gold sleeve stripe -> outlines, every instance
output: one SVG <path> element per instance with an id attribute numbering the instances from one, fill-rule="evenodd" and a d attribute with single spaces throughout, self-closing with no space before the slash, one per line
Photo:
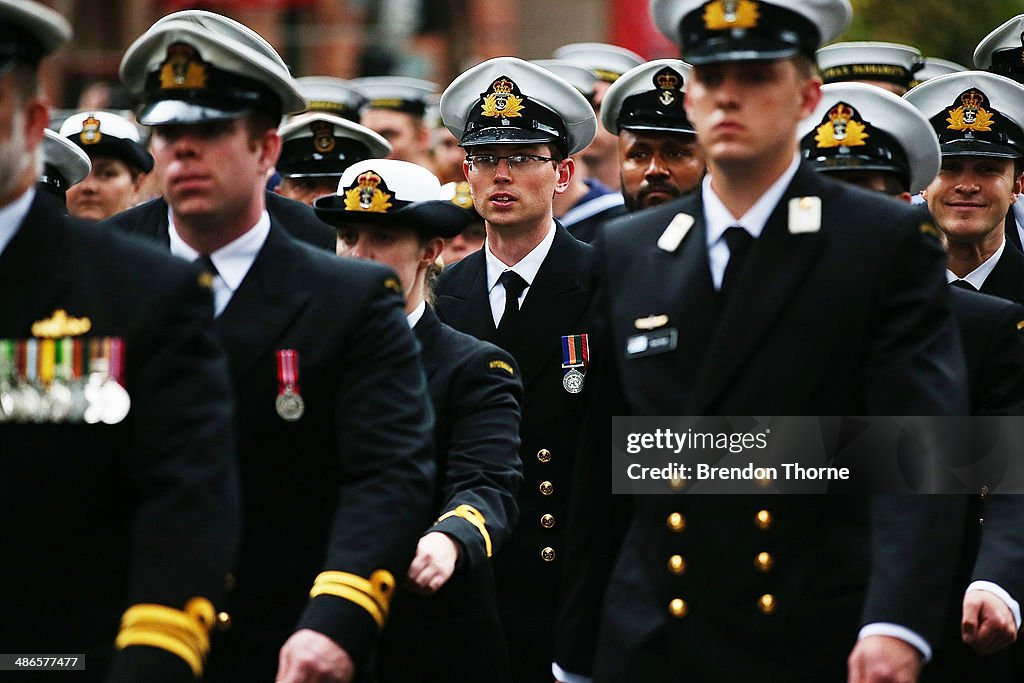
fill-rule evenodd
<path id="1" fill-rule="evenodd" d="M 126 610 L 121 619 L 121 627 L 115 642 L 116 648 L 121 649 L 131 646 L 147 646 L 165 650 L 183 659 L 190 667 L 197 678 L 202 676 L 204 660 L 209 651 L 209 632 L 215 622 L 215 611 L 210 601 L 204 598 L 196 597 L 189 601 L 184 610 L 157 604 L 137 604 Z"/>
<path id="2" fill-rule="evenodd" d="M 366 610 L 380 627 L 384 627 L 395 585 L 394 576 L 386 570 L 380 569 L 373 572 L 369 580 L 351 573 L 335 571 L 325 571 L 318 575 L 310 592 L 311 599 L 320 595 L 332 595 L 355 603 Z"/>
<path id="3" fill-rule="evenodd" d="M 480 533 L 484 539 L 487 558 L 492 556 L 492 544 L 490 536 L 486 526 L 486 519 L 476 508 L 467 504 L 461 504 L 454 509 L 443 514 L 435 523 L 436 524 L 450 517 L 458 517 L 464 519 L 475 527 Z"/>

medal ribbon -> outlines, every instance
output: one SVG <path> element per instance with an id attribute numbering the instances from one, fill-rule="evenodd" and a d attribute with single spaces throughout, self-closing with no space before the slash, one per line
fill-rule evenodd
<path id="1" fill-rule="evenodd" d="M 298 352 L 293 349 L 283 349 L 276 351 L 277 371 L 279 386 L 279 396 L 288 392 L 299 393 L 298 380 L 299 371 L 298 366 Z"/>
<path id="2" fill-rule="evenodd" d="M 581 372 L 585 373 L 589 362 L 589 346 L 587 334 L 562 336 L 561 341 L 563 353 L 562 369 L 579 368 L 584 368 Z"/>
<path id="3" fill-rule="evenodd" d="M 13 340 L 0 340 L 0 383 L 4 380 L 10 380 L 14 381 L 16 377 L 15 350 L 15 344 Z"/>
<path id="4" fill-rule="evenodd" d="M 45 386 L 50 385 L 55 376 L 56 354 L 56 345 L 54 340 L 47 338 L 39 341 L 38 364 L 38 372 L 41 383 Z"/>
<path id="5" fill-rule="evenodd" d="M 104 340 L 104 348 L 108 351 L 109 365 L 108 374 L 113 380 L 123 387 L 124 385 L 124 349 L 123 340 L 119 337 L 111 337 Z"/>

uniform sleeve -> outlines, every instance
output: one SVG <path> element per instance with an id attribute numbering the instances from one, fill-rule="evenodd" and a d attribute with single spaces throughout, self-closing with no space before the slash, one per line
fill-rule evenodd
<path id="1" fill-rule="evenodd" d="M 879 281 L 875 283 L 877 315 L 865 366 L 865 403 L 868 415 L 969 415 L 966 372 L 960 340 L 949 306 L 945 272 L 946 254 L 932 235 L 935 229 L 930 223 L 893 226 L 894 249 L 889 253 Z"/>
<path id="2" fill-rule="evenodd" d="M 191 680 L 201 673 L 216 604 L 223 598 L 226 574 L 233 567 L 239 528 L 239 499 L 233 430 L 233 406 L 226 362 L 212 330 L 212 292 L 200 284 L 199 271 L 190 267 L 173 270 L 181 275 L 178 285 L 153 302 L 141 327 L 147 336 L 134 348 L 126 348 L 126 381 L 132 401 L 129 417 L 131 437 L 124 457 L 128 512 L 133 518 L 131 572 L 128 605 L 117 640 L 119 650 L 109 681 L 162 681 Z"/>
<path id="3" fill-rule="evenodd" d="M 359 667 L 385 621 L 396 581 L 404 576 L 420 535 L 433 518 L 430 508 L 433 495 L 435 469 L 432 450 L 433 416 L 416 342 L 403 313 L 401 297 L 380 282 L 385 281 L 397 288 L 393 277 L 381 278 L 364 298 L 352 290 L 338 295 L 340 300 L 348 296 L 352 306 L 362 306 L 362 313 L 345 345 L 335 404 L 335 421 L 340 464 L 338 500 L 331 528 L 323 571 L 316 578 L 310 594 L 311 599 L 297 626 L 322 632 L 345 649 Z"/>
<path id="4" fill-rule="evenodd" d="M 437 523 L 427 531 L 442 531 L 457 540 L 466 553 L 460 557 L 460 566 L 469 569 L 487 561 L 497 550 L 517 521 L 516 495 L 522 480 L 522 468 L 519 456 L 522 389 L 518 367 L 510 354 L 495 347 L 489 347 L 475 353 L 461 365 L 449 388 L 446 407 L 451 427 L 446 452 L 438 455 L 445 464 L 443 479 L 443 503 Z"/>

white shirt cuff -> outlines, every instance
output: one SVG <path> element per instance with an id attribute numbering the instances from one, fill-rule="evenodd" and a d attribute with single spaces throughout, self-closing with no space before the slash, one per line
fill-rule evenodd
<path id="1" fill-rule="evenodd" d="M 563 670 L 558 664 L 553 662 L 552 665 L 552 672 L 556 680 L 562 683 L 592 683 L 592 679 L 585 676 L 570 673 Z"/>
<path id="2" fill-rule="evenodd" d="M 971 583 L 964 593 L 974 590 L 983 590 L 991 593 L 1002 600 L 1010 610 L 1013 616 L 1018 632 L 1022 627 L 1021 608 L 1019 602 L 1014 599 L 1007 591 L 997 584 L 992 582 L 979 580 Z"/>
<path id="3" fill-rule="evenodd" d="M 863 626 L 858 635 L 858 640 L 871 636 L 887 636 L 896 638 L 904 641 L 911 645 L 922 654 L 922 664 L 926 663 L 931 660 L 932 650 L 927 641 L 918 634 L 908 628 L 894 623 L 877 622 Z"/>

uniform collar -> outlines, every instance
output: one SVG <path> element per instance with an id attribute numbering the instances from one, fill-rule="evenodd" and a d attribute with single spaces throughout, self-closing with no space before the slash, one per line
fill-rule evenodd
<path id="1" fill-rule="evenodd" d="M 738 219 L 734 218 L 711 187 L 711 175 L 706 175 L 702 182 L 702 193 L 706 231 L 706 242 L 709 247 L 717 242 L 729 227 L 741 226 L 756 239 L 760 236 L 769 218 L 796 174 L 800 164 L 800 157 L 794 153 L 793 161 L 781 176 L 770 186 L 744 215 Z"/>
<path id="2" fill-rule="evenodd" d="M 232 292 L 236 291 L 251 267 L 269 234 L 271 224 L 268 212 L 264 210 L 256 224 L 236 239 L 212 253 L 210 257 L 219 276 Z M 168 229 L 171 253 L 192 262 L 201 255 L 183 240 L 178 233 L 174 223 L 172 210 L 168 207 Z"/>
<path id="3" fill-rule="evenodd" d="M 484 250 L 486 262 L 487 289 L 488 293 L 495 287 L 501 274 L 507 270 L 513 270 L 526 281 L 528 286 L 532 284 L 552 245 L 556 230 L 553 221 L 549 231 L 537 246 L 522 259 L 511 267 L 506 265 L 494 256 L 485 241 Z"/>
<path id="4" fill-rule="evenodd" d="M 24 220 L 34 200 L 36 193 L 35 185 L 33 183 L 26 192 L 12 202 L 0 209 L 0 254 L 2 254 L 7 245 L 17 232 Z"/>
<path id="5" fill-rule="evenodd" d="M 1004 236 L 999 247 L 989 258 L 968 274 L 963 279 L 967 281 L 978 290 L 980 291 L 985 281 L 994 269 L 1002 255 L 1006 246 L 1006 238 Z M 947 284 L 960 279 L 955 273 L 947 268 L 946 272 Z"/>
<path id="6" fill-rule="evenodd" d="M 411 313 L 407 314 L 407 319 L 410 329 L 414 328 L 422 318 L 425 312 L 426 305 L 425 301 L 421 301 L 420 303 Z"/>

